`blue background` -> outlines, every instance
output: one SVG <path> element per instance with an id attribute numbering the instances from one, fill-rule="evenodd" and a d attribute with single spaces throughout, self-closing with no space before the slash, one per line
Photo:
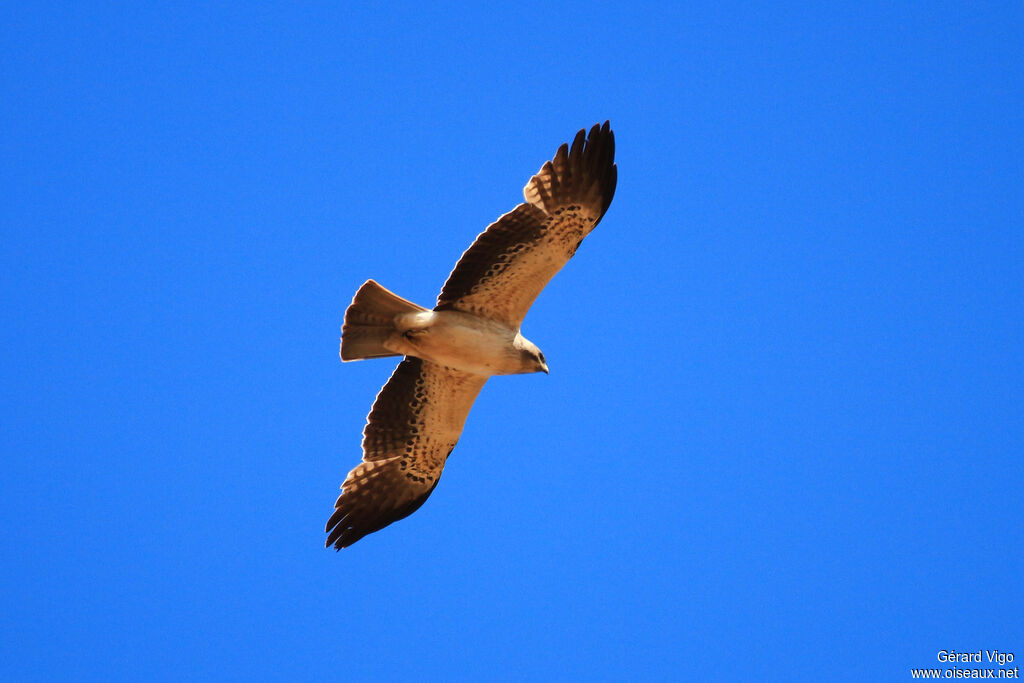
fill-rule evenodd
<path id="1" fill-rule="evenodd" d="M 384 4 L 22 3 L 6 9 L 2 37 L 2 431 L 3 617 L 0 666 L 6 680 L 467 679 L 908 680 L 910 667 L 938 666 L 938 650 L 1002 649 L 1024 659 L 1021 262 L 1024 255 L 1024 10 L 1019 3 L 715 3 Z M 476 404 L 439 487 L 421 511 L 339 553 L 323 549 L 323 529 L 342 478 L 357 461 L 364 417 L 395 362 L 339 363 L 336 343 L 345 305 L 367 277 L 428 306 L 460 254 L 487 224 L 521 200 L 520 187 L 578 129 L 609 117 L 618 139 L 619 188 L 607 217 L 529 312 L 523 332 L 546 352 L 552 374 L 491 379 Z"/>

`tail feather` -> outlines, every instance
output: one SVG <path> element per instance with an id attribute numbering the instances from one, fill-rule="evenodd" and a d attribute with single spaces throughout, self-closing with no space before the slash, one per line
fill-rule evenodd
<path id="1" fill-rule="evenodd" d="M 368 280 L 357 292 L 346 312 L 342 332 L 340 355 L 343 361 L 402 355 L 386 349 L 383 344 L 395 330 L 394 319 L 397 314 L 424 311 L 425 309 L 394 294 L 373 280 Z"/>

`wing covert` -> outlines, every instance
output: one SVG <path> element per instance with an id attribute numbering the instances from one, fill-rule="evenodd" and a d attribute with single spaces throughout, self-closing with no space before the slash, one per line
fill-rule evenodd
<path id="1" fill-rule="evenodd" d="M 563 144 L 523 189 L 527 200 L 489 226 L 461 257 L 441 291 L 435 310 L 460 310 L 496 320 L 518 328 L 537 295 L 573 255 L 581 242 L 599 222 L 610 204 L 615 190 L 617 171 L 614 161 L 614 135 L 607 120 L 603 126 L 594 125 L 587 136 L 585 129 L 578 132 L 571 146 Z"/>
<path id="2" fill-rule="evenodd" d="M 417 358 L 407 357 L 399 365 L 379 393 L 368 416 L 363 439 L 363 461 L 348 473 L 335 506 L 335 511 L 327 523 L 327 546 L 346 547 L 363 537 L 407 516 L 420 507 L 437 485 L 447 458 L 459 439 L 468 413 L 487 378 L 437 365 Z"/>

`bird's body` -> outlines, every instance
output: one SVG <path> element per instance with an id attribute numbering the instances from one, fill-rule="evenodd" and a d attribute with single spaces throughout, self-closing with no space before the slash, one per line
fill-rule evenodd
<path id="1" fill-rule="evenodd" d="M 564 144 L 523 189 L 526 201 L 488 227 L 462 256 L 444 286 L 433 311 L 409 302 L 370 279 L 358 290 L 345 315 L 340 352 L 343 361 L 402 355 L 406 356 L 374 401 L 364 432 L 363 461 L 348 474 L 327 527 L 327 544 L 339 549 L 414 512 L 425 501 L 438 482 L 446 460 L 458 439 L 471 406 L 489 376 L 549 371 L 543 353 L 519 332 L 522 320 L 536 296 L 569 259 L 606 211 L 615 190 L 614 137 L 607 123 L 578 133 L 571 148 Z"/>
<path id="2" fill-rule="evenodd" d="M 546 363 L 540 366 L 535 362 L 540 353 L 537 347 L 523 337 L 519 331 L 499 322 L 469 313 L 454 311 L 425 311 L 399 315 L 395 320 L 396 334 L 385 343 L 385 347 L 399 354 L 412 356 L 441 365 L 484 377 L 535 372 L 539 369 L 546 372 Z"/>

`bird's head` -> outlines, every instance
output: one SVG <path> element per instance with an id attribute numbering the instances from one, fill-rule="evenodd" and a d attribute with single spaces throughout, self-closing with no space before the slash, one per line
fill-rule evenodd
<path id="1" fill-rule="evenodd" d="M 548 375 L 549 369 L 544 355 L 537 346 L 520 335 L 517 335 L 513 345 L 519 352 L 521 363 L 521 373 L 526 373 L 543 372 Z"/>

